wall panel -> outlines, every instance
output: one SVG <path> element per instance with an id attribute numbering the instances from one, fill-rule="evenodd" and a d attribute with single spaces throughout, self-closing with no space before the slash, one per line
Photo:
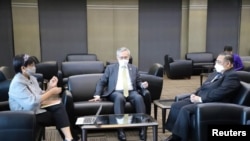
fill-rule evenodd
<path id="1" fill-rule="evenodd" d="M 216 56 L 221 52 L 222 52 L 225 45 L 229 45 L 233 46 L 235 54 L 236 53 L 238 53 L 239 40 L 240 26 L 240 22 L 241 0 L 208 0 L 207 27 L 206 49 L 208 52 L 212 52 Z"/>
<path id="2" fill-rule="evenodd" d="M 86 0 L 38 0 L 39 15 L 40 27 L 40 34 L 41 48 L 42 60 L 55 60 L 59 62 L 64 61 L 66 54 L 71 53 L 88 53 L 87 46 L 87 42 L 86 7 Z"/>
<path id="3" fill-rule="evenodd" d="M 12 26 L 13 24 L 12 19 L 11 4 L 11 0 L 1 0 L 0 3 L 0 51 L 0 66 L 4 65 L 5 66 L 9 66 L 13 72 L 12 66 L 13 50 L 13 31 Z"/>
<path id="4" fill-rule="evenodd" d="M 174 58 L 180 59 L 180 54 L 181 22 L 182 4 L 182 0 L 139 0 L 139 69 L 143 70 L 147 70 L 152 64 L 156 62 L 164 64 L 164 54 L 170 54 Z"/>

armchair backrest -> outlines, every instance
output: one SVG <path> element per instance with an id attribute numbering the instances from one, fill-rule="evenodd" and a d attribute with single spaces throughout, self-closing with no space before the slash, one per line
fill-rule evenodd
<path id="1" fill-rule="evenodd" d="M 35 139 L 36 120 L 35 115 L 33 112 L 29 111 L 1 111 L 0 114 L 0 140 L 3 141 L 14 141 L 21 140 L 30 141 L 34 141 Z"/>
<path id="2" fill-rule="evenodd" d="M 80 53 L 78 54 L 69 54 L 66 56 L 66 60 L 64 61 L 98 61 L 97 56 L 96 54 L 87 54 L 81 53 L 83 54 Z"/>
<path id="3" fill-rule="evenodd" d="M 39 73 L 43 74 L 43 78 L 49 80 L 54 76 L 58 76 L 58 65 L 57 61 L 42 61 L 44 62 L 40 62 L 36 64 L 36 72 Z"/>
<path id="4" fill-rule="evenodd" d="M 192 52 L 190 53 L 186 53 L 185 55 L 185 59 L 190 60 L 194 61 L 192 62 L 195 63 L 205 63 L 209 62 L 210 63 L 214 63 L 214 57 L 212 53 L 208 52 Z"/>
<path id="5" fill-rule="evenodd" d="M 170 71 L 170 63 L 174 62 L 173 58 L 171 57 L 167 54 L 164 56 L 164 68 L 166 73 L 169 73 Z"/>
<path id="6" fill-rule="evenodd" d="M 6 80 L 7 79 L 11 79 L 12 77 L 10 72 L 10 68 L 6 66 L 1 66 L 0 69 L 0 73 L 1 71 L 0 76 L 0 82 Z"/>
<path id="7" fill-rule="evenodd" d="M 7 78 L 9 77 L 5 75 L 7 74 L 8 76 L 7 72 L 8 74 L 8 67 L 4 66 L 3 66 L 1 67 L 0 68 L 0 111 L 9 110 L 8 97 L 9 97 L 8 94 L 9 88 L 11 81 L 12 80 Z"/>
<path id="8" fill-rule="evenodd" d="M 104 71 L 104 63 L 101 61 L 73 61 L 71 62 L 62 62 L 61 69 L 63 77 L 63 82 L 66 83 L 67 83 L 68 79 L 68 77 L 75 75 L 86 74 L 103 73 Z"/>
<path id="9" fill-rule="evenodd" d="M 211 135 L 211 131 L 208 131 L 208 126 L 211 125 L 215 125 L 213 126 L 220 125 L 242 125 L 245 123 L 244 106 L 239 105 L 235 104 L 225 103 L 208 103 L 204 104 L 198 104 L 197 107 L 195 119 L 195 123 L 196 127 L 194 133 L 195 139 L 192 140 L 199 141 L 208 141 L 208 136 Z M 216 128 L 215 126 L 214 129 Z"/>
<path id="10" fill-rule="evenodd" d="M 95 74 L 86 74 L 70 76 L 68 80 L 68 89 L 72 94 L 73 100 L 74 102 L 81 101 L 89 101 L 87 100 L 92 99 L 94 94 L 97 82 L 99 81 L 103 74 L 101 73 L 97 73 Z"/>
<path id="11" fill-rule="evenodd" d="M 236 71 L 236 73 L 241 81 L 248 83 L 250 83 L 250 72 L 244 71 Z"/>
<path id="12" fill-rule="evenodd" d="M 240 105 L 249 106 L 250 106 L 250 84 L 242 81 L 239 83 L 241 83 L 241 87 L 237 93 L 235 99 L 234 97 L 233 103 Z"/>
<path id="13" fill-rule="evenodd" d="M 148 74 L 155 75 L 153 76 L 163 77 L 163 66 L 162 65 L 158 63 L 154 63 L 149 69 Z"/>
<path id="14" fill-rule="evenodd" d="M 244 69 L 242 70 L 250 72 L 250 56 L 240 56 L 241 59 L 244 67 Z"/>

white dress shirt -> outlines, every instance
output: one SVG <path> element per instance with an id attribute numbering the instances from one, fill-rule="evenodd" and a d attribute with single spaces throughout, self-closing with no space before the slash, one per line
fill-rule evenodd
<path id="1" fill-rule="evenodd" d="M 118 75 L 116 87 L 116 90 L 123 90 L 123 78 L 122 69 L 124 69 L 120 66 L 119 65 Z M 127 75 L 128 85 L 128 90 L 133 90 L 133 89 L 130 77 L 128 70 L 128 68 L 126 65 L 126 75 L 127 73 L 126 77 Z"/>

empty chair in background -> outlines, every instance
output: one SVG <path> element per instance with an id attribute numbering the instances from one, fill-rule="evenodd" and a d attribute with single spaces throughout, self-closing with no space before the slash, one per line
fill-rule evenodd
<path id="1" fill-rule="evenodd" d="M 66 55 L 66 57 L 65 61 L 98 61 L 97 55 L 96 54 L 92 54 L 78 53 L 74 53 Z"/>
<path id="2" fill-rule="evenodd" d="M 104 63 L 101 61 L 71 61 L 69 62 L 62 62 L 61 66 L 62 76 L 63 83 L 64 87 L 68 87 L 67 86 L 68 77 L 75 75 L 85 74 L 102 73 L 104 72 Z"/>
<path id="3" fill-rule="evenodd" d="M 165 55 L 164 60 L 164 70 L 168 78 L 173 79 L 181 79 L 186 78 L 190 79 L 192 74 L 192 61 L 190 60 L 175 60 L 171 57 L 169 55 Z"/>

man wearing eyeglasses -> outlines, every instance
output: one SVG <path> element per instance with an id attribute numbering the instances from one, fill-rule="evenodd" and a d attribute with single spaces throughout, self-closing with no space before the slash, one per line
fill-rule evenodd
<path id="1" fill-rule="evenodd" d="M 137 89 L 139 87 L 143 88 L 147 88 L 148 86 L 148 82 L 142 82 L 136 66 L 133 65 L 128 63 L 129 61 L 130 55 L 130 51 L 127 47 L 123 47 L 118 49 L 116 53 L 117 57 L 118 63 L 112 64 L 107 66 L 107 68 L 106 68 L 103 76 L 97 84 L 96 89 L 96 93 L 95 91 L 94 97 L 91 101 L 99 101 L 101 96 L 102 97 L 107 97 L 107 99 L 113 102 L 114 102 L 114 113 L 117 114 L 124 114 L 125 105 L 126 101 L 129 101 L 134 107 L 136 112 L 139 113 L 145 113 L 145 106 L 143 98 L 138 92 Z M 126 141 L 126 136 L 123 130 L 124 129 L 118 129 L 118 139 L 121 141 Z M 144 140 L 145 130 L 143 127 L 139 132 L 139 136 L 141 140 Z M 102 93 L 104 88 L 106 88 L 106 92 Z"/>
<path id="2" fill-rule="evenodd" d="M 190 135 L 191 123 L 192 118 L 191 117 L 195 112 L 197 104 L 203 103 L 216 102 L 231 102 L 234 96 L 237 92 L 240 87 L 240 81 L 234 69 L 233 64 L 233 55 L 225 53 L 220 53 L 216 60 L 215 67 L 214 65 L 216 71 L 208 76 L 207 80 L 203 83 L 201 87 L 199 88 L 193 93 L 188 97 L 184 99 L 174 103 L 171 106 L 170 112 L 167 119 L 165 127 L 173 134 L 163 141 L 187 141 L 189 140 L 188 136 Z"/>

